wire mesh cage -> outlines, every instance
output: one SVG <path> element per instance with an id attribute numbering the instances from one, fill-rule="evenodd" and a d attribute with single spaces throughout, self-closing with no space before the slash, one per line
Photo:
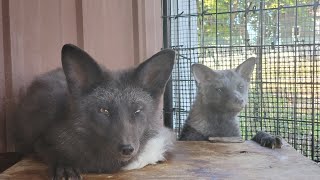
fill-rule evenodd
<path id="1" fill-rule="evenodd" d="M 249 102 L 244 110 L 240 114 L 240 122 L 243 139 L 250 139 L 256 131 L 263 130 L 272 134 L 280 135 L 297 150 L 314 161 L 320 161 L 320 60 L 320 12 L 319 1 L 309 0 L 220 0 L 166 0 L 164 4 L 164 37 L 167 47 L 174 48 L 177 52 L 177 60 L 169 87 L 169 106 L 166 113 L 171 115 L 165 119 L 179 135 L 195 97 L 197 89 L 190 70 L 191 65 L 195 63 L 201 63 L 213 69 L 227 69 L 234 68 L 249 57 L 257 57 L 258 61 L 251 83 L 249 94 Z"/>

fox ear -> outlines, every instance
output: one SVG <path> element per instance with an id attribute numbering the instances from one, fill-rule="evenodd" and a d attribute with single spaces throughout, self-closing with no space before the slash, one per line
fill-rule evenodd
<path id="1" fill-rule="evenodd" d="M 157 53 L 150 58 L 145 61 L 136 68 L 135 72 L 136 72 L 138 77 L 138 81 L 142 84 L 143 88 L 151 92 L 151 95 L 156 95 L 157 93 L 161 93 L 163 92 L 167 82 L 168 81 L 170 77 L 172 72 L 175 59 L 175 50 L 166 49 Z"/>
<path id="2" fill-rule="evenodd" d="M 256 58 L 252 57 L 248 59 L 238 66 L 235 71 L 239 73 L 246 81 L 250 82 L 250 79 L 256 63 Z"/>
<path id="3" fill-rule="evenodd" d="M 191 68 L 191 69 L 193 76 L 198 84 L 203 84 L 209 82 L 217 76 L 219 75 L 213 71 L 213 70 L 206 66 L 201 64 L 193 64 Z"/>
<path id="4" fill-rule="evenodd" d="M 62 54 L 62 65 L 66 78 L 69 90 L 71 94 L 76 95 L 80 95 L 86 92 L 95 87 L 98 83 L 102 81 L 103 78 L 102 71 L 99 66 L 94 60 L 91 56 L 81 49 L 71 44 L 67 44 L 63 46 L 61 54 Z"/>

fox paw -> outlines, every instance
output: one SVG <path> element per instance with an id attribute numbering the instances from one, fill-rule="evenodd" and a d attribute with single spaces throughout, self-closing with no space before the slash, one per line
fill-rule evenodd
<path id="1" fill-rule="evenodd" d="M 254 141 L 260 144 L 261 146 L 270 148 L 272 149 L 277 148 L 281 148 L 282 144 L 282 142 L 281 137 L 277 136 L 269 135 L 271 134 L 261 131 L 260 131 L 251 139 Z"/>
<path id="2" fill-rule="evenodd" d="M 59 166 L 61 167 L 56 167 L 53 172 L 53 178 L 51 179 L 56 180 L 79 180 L 83 179 L 81 178 L 79 170 L 71 167 L 63 167 Z"/>

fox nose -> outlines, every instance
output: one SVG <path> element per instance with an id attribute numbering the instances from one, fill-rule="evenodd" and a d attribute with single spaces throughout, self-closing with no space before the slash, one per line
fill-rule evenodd
<path id="1" fill-rule="evenodd" d="M 244 102 L 244 100 L 242 99 L 236 98 L 235 102 L 236 100 L 236 103 L 240 104 L 243 104 Z"/>
<path id="2" fill-rule="evenodd" d="M 122 145 L 120 148 L 121 155 L 127 156 L 132 154 L 134 150 L 134 148 L 129 144 L 125 144 L 127 145 Z"/>

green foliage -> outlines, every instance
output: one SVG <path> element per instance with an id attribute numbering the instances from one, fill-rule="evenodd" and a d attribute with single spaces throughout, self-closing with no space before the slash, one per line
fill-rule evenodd
<path id="1" fill-rule="evenodd" d="M 238 0 L 234 1 L 226 0 L 197 0 L 197 7 L 199 16 L 198 21 L 198 29 L 199 43 L 204 46 L 217 45 L 246 45 L 246 38 L 249 39 L 248 43 L 252 45 L 259 44 L 259 39 L 257 38 L 261 33 L 264 40 L 264 44 L 278 44 L 291 43 L 295 40 L 292 37 L 292 29 L 295 25 L 295 17 L 297 14 L 297 25 L 301 27 L 300 31 L 312 32 L 313 28 L 313 12 L 312 10 L 314 1 L 310 0 L 302 0 L 298 1 L 298 5 L 310 5 L 310 6 L 297 8 L 297 13 L 295 6 L 296 0 L 281 0 L 281 2 L 269 0 L 261 4 L 259 0 L 254 0 L 250 6 L 249 0 L 247 5 L 245 4 L 245 0 Z M 259 11 L 261 5 L 263 6 L 262 19 L 260 19 L 260 15 L 261 11 Z M 244 12 L 247 7 L 250 10 L 247 14 Z M 308 36 L 308 33 L 304 33 L 303 36 Z M 280 32 L 278 33 L 278 23 Z M 279 35 L 280 42 L 277 41 Z M 278 8 L 279 10 L 279 19 L 278 16 Z M 292 7 L 290 8 L 282 8 L 284 7 Z"/>

